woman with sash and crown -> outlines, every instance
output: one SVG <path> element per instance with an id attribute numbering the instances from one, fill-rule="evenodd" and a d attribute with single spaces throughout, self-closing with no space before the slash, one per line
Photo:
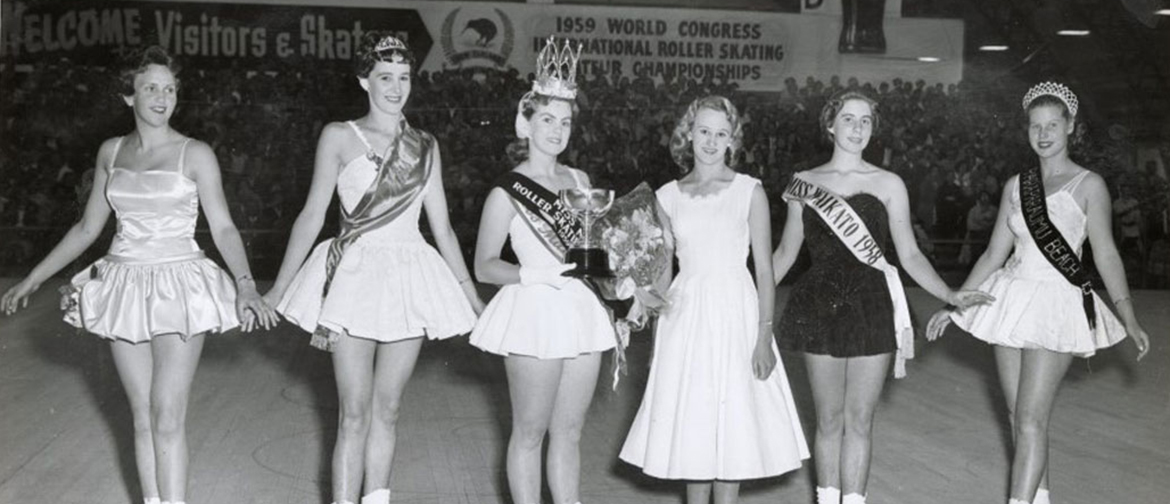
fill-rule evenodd
<path id="1" fill-rule="evenodd" d="M 759 180 L 732 169 L 742 142 L 743 128 L 736 107 L 725 97 L 710 96 L 693 101 L 672 133 L 671 154 L 684 176 L 659 188 L 656 194 L 672 229 L 680 270 L 666 295 L 671 307 L 659 319 L 647 389 L 621 453 L 621 458 L 657 478 L 687 480 L 687 504 L 731 504 L 737 501 L 740 481 L 774 476 L 798 469 L 809 454 L 784 369 L 771 331 L 774 296 L 771 268 L 770 213 L 767 198 Z M 750 252 L 757 274 L 755 281 L 744 263 Z"/>
<path id="2" fill-rule="evenodd" d="M 24 305 L 42 283 L 82 254 L 99 236 L 113 210 L 118 226 L 108 254 L 74 277 L 63 300 L 67 322 L 110 341 L 111 354 L 130 404 L 138 478 L 146 504 L 183 504 L 187 493 L 188 453 L 185 425 L 189 394 L 207 333 L 222 333 L 241 325 L 245 332 L 259 324 L 267 328 L 279 320 L 256 291 L 240 236 L 231 218 L 223 192 L 219 167 L 213 150 L 206 144 L 175 131 L 169 123 L 177 105 L 178 67 L 173 58 L 157 45 L 129 54 L 120 73 L 120 96 L 134 114 L 135 130 L 124 136 L 106 140 L 98 150 L 92 188 L 81 219 L 27 277 L 0 296 L 0 308 L 9 315 Z M 215 243 L 235 281 L 206 256 L 193 237 L 201 206 Z"/>
<path id="3" fill-rule="evenodd" d="M 950 290 L 918 248 L 912 227 L 907 192 L 900 176 L 866 162 L 861 156 L 879 122 L 877 102 L 859 90 L 845 90 L 832 97 L 821 110 L 820 125 L 833 145 L 832 157 L 826 164 L 796 174 L 782 196 L 789 207 L 781 241 L 772 258 L 776 283 L 785 278 L 806 238 L 813 266 L 794 284 L 777 330 L 780 349 L 803 352 L 818 420 L 813 451 L 817 477 L 817 504 L 861 504 L 865 502 L 871 456 L 873 416 L 892 360 L 896 378 L 905 375 L 905 359 L 913 357 L 913 335 L 908 306 L 897 269 L 884 258 L 891 238 L 900 262 L 913 279 L 933 296 L 962 307 L 991 300 L 981 292 Z"/>
<path id="4" fill-rule="evenodd" d="M 538 504 L 541 499 L 541 456 L 544 436 L 548 433 L 548 482 L 555 504 L 572 504 L 580 501 L 580 436 L 599 373 L 601 353 L 616 346 L 614 329 L 609 316 L 596 294 L 582 280 L 561 275 L 576 265 L 564 262 L 567 248 L 583 233 L 582 225 L 558 199 L 559 190 L 590 187 L 586 174 L 556 161 L 571 139 L 573 117 L 577 114 L 575 74 L 580 47 L 558 46 L 551 38 L 539 55 L 533 88 L 520 99 L 515 124 L 517 139 L 507 150 L 516 165 L 490 192 L 483 208 L 475 254 L 475 272 L 480 281 L 503 286 L 486 307 L 471 336 L 471 343 L 485 351 L 504 356 L 512 408 L 512 426 L 505 467 L 514 504 Z M 501 251 L 509 238 L 519 265 L 501 259 Z"/>
<path id="5" fill-rule="evenodd" d="M 1112 236 L 1111 201 L 1104 179 L 1069 159 L 1068 147 L 1078 138 L 1077 97 L 1064 85 L 1045 81 L 1029 90 L 1021 103 L 1028 119 L 1028 141 L 1040 161 L 1007 181 L 988 247 L 973 267 L 963 287 L 977 286 L 996 297 L 995 303 L 966 309 L 946 309 L 933 316 L 927 330 L 929 340 L 937 338 L 951 321 L 966 332 L 994 346 L 999 378 L 1007 403 L 1015 448 L 1011 465 L 1010 504 L 1048 504 L 1047 457 L 1050 414 L 1060 383 L 1074 356 L 1087 357 L 1124 339 L 1128 333 L 1136 343 L 1139 360 L 1149 351 L 1149 339 L 1135 317 L 1124 269 Z M 1079 255 L 1086 237 L 1092 245 L 1094 263 L 1120 315 L 1120 321 L 1097 296 Z"/>
<path id="6" fill-rule="evenodd" d="M 355 503 L 360 491 L 362 504 L 384 504 L 390 500 L 389 482 L 396 443 L 396 426 L 402 394 L 418 357 L 424 338 L 441 339 L 469 332 L 482 305 L 464 262 L 459 244 L 450 223 L 442 179 L 440 150 L 433 136 L 408 124 L 402 110 L 410 95 L 415 59 L 404 42 L 383 32 L 366 32 L 355 59 L 358 82 L 368 95 L 368 114 L 357 120 L 327 124 L 321 132 L 308 199 L 293 226 L 286 254 L 272 289 L 265 295 L 289 321 L 312 333 L 311 345 L 332 353 L 340 406 L 338 433 L 332 461 L 332 495 L 337 503 Z M 342 219 L 338 236 L 311 248 L 320 231 L 335 189 L 340 200 Z M 419 229 L 419 214 L 424 209 L 439 252 L 423 239 Z"/>

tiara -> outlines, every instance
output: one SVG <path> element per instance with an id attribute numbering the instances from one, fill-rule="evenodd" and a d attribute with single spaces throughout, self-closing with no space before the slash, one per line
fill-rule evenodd
<path id="1" fill-rule="evenodd" d="M 558 47 L 554 38 L 550 36 L 547 42 L 538 55 L 536 65 L 536 73 L 532 88 L 534 93 L 552 97 L 570 100 L 575 98 L 577 91 L 576 78 L 577 66 L 583 45 L 579 43 L 574 51 L 570 40 L 565 40 L 563 45 Z"/>
<path id="2" fill-rule="evenodd" d="M 1025 112 L 1031 103 L 1038 97 L 1047 95 L 1056 97 L 1062 101 L 1066 106 L 1071 116 L 1076 116 L 1078 108 L 1078 99 L 1074 93 L 1064 85 L 1054 82 L 1043 82 L 1032 87 L 1025 95 L 1022 102 Z"/>
<path id="3" fill-rule="evenodd" d="M 387 35 L 378 42 L 374 49 L 375 52 L 380 52 L 390 50 L 409 51 L 404 42 L 391 35 Z"/>

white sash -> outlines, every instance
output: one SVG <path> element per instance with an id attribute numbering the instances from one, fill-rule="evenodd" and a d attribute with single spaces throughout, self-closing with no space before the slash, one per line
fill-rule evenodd
<path id="1" fill-rule="evenodd" d="M 880 271 L 884 274 L 894 311 L 894 322 L 897 351 L 895 357 L 894 376 L 899 379 L 906 375 L 905 360 L 914 358 L 914 336 L 908 305 L 898 269 L 886 261 L 881 248 L 855 210 L 840 196 L 820 186 L 794 176 L 781 197 L 786 201 L 799 201 L 807 208 L 813 209 L 828 226 L 834 234 L 853 254 L 857 260 Z"/>

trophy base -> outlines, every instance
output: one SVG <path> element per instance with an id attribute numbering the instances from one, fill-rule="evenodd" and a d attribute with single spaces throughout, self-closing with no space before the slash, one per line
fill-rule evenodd
<path id="1" fill-rule="evenodd" d="M 564 272 L 563 275 L 580 278 L 585 277 L 608 278 L 615 276 L 614 272 L 610 269 L 608 261 L 608 254 L 605 250 L 598 248 L 591 248 L 587 249 L 579 248 L 573 248 L 568 251 L 566 258 L 566 262 L 577 264 L 574 269 Z"/>

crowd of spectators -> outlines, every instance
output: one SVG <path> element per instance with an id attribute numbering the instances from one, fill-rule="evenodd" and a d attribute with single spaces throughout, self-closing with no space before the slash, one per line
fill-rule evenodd
<path id="1" fill-rule="evenodd" d="M 1004 180 L 1036 160 L 1027 144 L 1018 99 L 1024 84 L 950 85 L 903 81 L 863 83 L 855 79 L 787 79 L 776 93 L 749 93 L 726 81 L 581 76 L 580 113 L 575 120 L 573 138 L 561 161 L 588 171 L 595 184 L 625 192 L 644 180 L 654 188 L 679 175 L 666 146 L 677 117 L 692 99 L 709 94 L 724 94 L 739 106 L 746 125 L 739 169 L 762 179 L 773 198 L 773 226 L 782 227 L 785 206 L 775 202 L 792 173 L 824 163 L 831 151 L 816 120 L 828 96 L 846 87 L 866 88 L 880 103 L 881 124 L 866 152 L 866 158 L 903 176 L 910 194 L 916 230 L 937 261 L 961 267 L 987 238 L 986 214 L 997 205 Z M 365 95 L 349 74 L 302 69 L 257 70 L 232 67 L 183 71 L 179 108 L 172 123 L 182 132 L 209 143 L 217 153 L 233 218 L 249 239 L 250 253 L 261 262 L 278 263 L 287 234 L 308 190 L 317 135 L 325 122 L 355 118 L 365 110 Z M 132 129 L 132 118 L 112 86 L 114 79 L 107 70 L 65 61 L 0 73 L 0 86 L 6 96 L 0 128 L 0 229 L 7 239 L 0 251 L 0 265 L 24 264 L 45 252 L 51 241 L 75 220 L 89 191 L 94 155 L 103 139 Z M 530 77 L 514 71 L 474 67 L 418 73 L 406 114 L 413 125 L 435 134 L 441 147 L 452 222 L 465 249 L 473 248 L 481 203 L 495 180 L 510 167 L 504 148 L 512 139 L 517 99 L 530 87 Z M 1129 262 L 1146 272 L 1156 268 L 1150 253 L 1166 246 L 1167 181 L 1161 166 L 1136 167 L 1124 136 L 1093 127 L 1074 148 L 1073 159 L 1103 175 L 1115 192 L 1117 218 L 1136 239 L 1125 241 L 1124 250 L 1141 249 Z"/>

